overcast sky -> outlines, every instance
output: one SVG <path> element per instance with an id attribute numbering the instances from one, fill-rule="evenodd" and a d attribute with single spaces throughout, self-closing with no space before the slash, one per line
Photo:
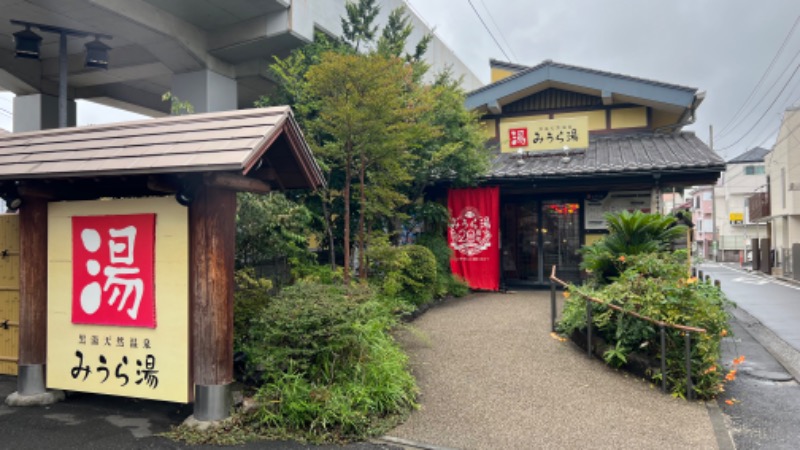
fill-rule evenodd
<path id="1" fill-rule="evenodd" d="M 489 58 L 533 66 L 545 59 L 698 88 L 707 95 L 699 109 L 697 122 L 686 129 L 694 130 L 701 139 L 708 142 L 710 125 L 714 126 L 714 147 L 727 160 L 755 146 L 772 147 L 784 109 L 800 103 L 800 24 L 789 34 L 800 19 L 800 0 L 562 0 L 554 1 L 514 0 L 407 0 L 411 7 L 472 70 L 485 83 L 489 83 Z M 110 112 L 101 106 L 79 101 L 78 125 L 133 119 L 141 116 Z M 0 127 L 10 129 L 11 96 L 0 93 Z M 471 8 L 471 1 L 505 52 L 498 48 Z M 745 102 L 766 72 L 766 77 L 749 102 Z M 771 63 L 786 39 L 781 55 Z"/>
<path id="2" fill-rule="evenodd" d="M 466 0 L 407 0 L 413 9 L 435 30 L 437 34 L 472 70 L 485 83 L 489 82 L 489 59 L 493 58 L 525 65 L 536 65 L 544 59 L 693 87 L 706 92 L 706 98 L 699 108 L 696 123 L 686 129 L 694 130 L 701 139 L 708 142 L 710 124 L 714 126 L 714 145 L 727 160 L 755 146 L 772 146 L 784 111 L 790 104 L 800 104 L 800 73 L 795 72 L 800 66 L 800 24 L 796 28 L 763 84 L 732 126 L 728 124 L 762 77 L 800 15 L 800 0 L 566 0 L 550 1 L 518 0 L 470 0 L 507 54 L 498 48 Z M 788 81 L 782 94 L 777 94 Z"/>

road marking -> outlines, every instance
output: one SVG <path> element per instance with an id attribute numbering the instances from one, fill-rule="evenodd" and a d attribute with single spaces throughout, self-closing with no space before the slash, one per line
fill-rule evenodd
<path id="1" fill-rule="evenodd" d="M 767 284 L 771 283 L 767 280 L 760 279 L 748 277 L 736 277 L 738 278 L 733 278 L 732 281 L 742 283 L 756 285 L 761 285 Z"/>
<path id="2" fill-rule="evenodd" d="M 754 279 L 759 280 L 764 280 L 760 283 L 747 283 L 750 284 L 755 284 L 759 285 L 768 284 L 773 284 L 795 290 L 800 291 L 800 286 L 795 285 L 791 283 L 776 279 L 772 278 L 764 278 L 749 276 Z M 732 272 L 739 273 L 747 273 L 746 271 L 715 263 L 716 264 L 708 264 L 716 267 L 723 268 Z M 738 281 L 738 278 L 733 280 L 734 281 Z"/>

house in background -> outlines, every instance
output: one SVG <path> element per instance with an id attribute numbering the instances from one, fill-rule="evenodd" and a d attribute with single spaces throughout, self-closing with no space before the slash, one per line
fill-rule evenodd
<path id="1" fill-rule="evenodd" d="M 703 259 L 715 259 L 716 255 L 716 225 L 714 217 L 714 196 L 715 198 L 714 186 L 707 185 L 705 186 L 698 186 L 693 189 L 690 196 L 691 200 L 692 220 L 694 224 L 693 237 L 694 246 L 693 251 L 694 255 Z"/>
<path id="2" fill-rule="evenodd" d="M 752 260 L 748 252 L 751 246 L 751 239 L 767 238 L 766 224 L 754 222 L 749 217 L 748 205 L 750 196 L 760 190 L 765 192 L 767 180 L 764 162 L 769 150 L 764 148 L 756 147 L 728 161 L 726 169 L 715 188 L 714 194 L 716 218 L 715 224 L 718 237 L 718 250 L 716 260 L 730 262 L 746 262 Z"/>
<path id="3" fill-rule="evenodd" d="M 766 223 L 768 239 L 760 241 L 768 249 L 769 253 L 761 252 L 769 257 L 766 261 L 762 261 L 762 270 L 780 276 L 800 280 L 800 271 L 796 267 L 800 261 L 800 107 L 786 109 L 777 140 L 772 150 L 765 158 L 765 167 L 768 189 L 766 194 L 754 194 L 749 201 L 751 219 Z"/>

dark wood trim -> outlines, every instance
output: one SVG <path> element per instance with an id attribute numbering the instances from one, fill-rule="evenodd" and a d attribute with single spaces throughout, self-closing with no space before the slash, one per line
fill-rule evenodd
<path id="1" fill-rule="evenodd" d="M 20 265 L 19 356 L 19 365 L 41 365 L 46 364 L 47 311 L 47 265 L 48 201 L 40 197 L 22 197 L 23 202 L 19 211 Z"/>
<path id="2" fill-rule="evenodd" d="M 178 184 L 171 179 L 166 176 L 152 175 L 147 178 L 147 183 L 146 185 L 148 189 L 155 192 L 159 192 L 171 194 L 178 192 L 179 188 Z"/>
<path id="3" fill-rule="evenodd" d="M 58 196 L 57 192 L 51 188 L 39 185 L 34 185 L 26 183 L 18 186 L 17 191 L 21 197 L 34 197 L 43 199 L 48 200 L 55 200 Z"/>
<path id="4" fill-rule="evenodd" d="M 593 107 L 577 107 L 553 109 L 516 112 L 511 112 L 499 114 L 487 114 L 480 116 L 480 120 L 511 118 L 528 116 L 533 115 L 550 115 L 568 113 L 582 112 L 605 111 L 610 114 L 608 111 L 615 109 L 622 109 L 644 107 L 644 105 L 627 103 L 623 104 L 617 104 L 605 106 L 602 105 Z M 610 121 L 608 121 L 607 126 L 610 125 Z"/>
<path id="5" fill-rule="evenodd" d="M 204 175 L 204 183 L 209 186 L 223 189 L 227 189 L 239 192 L 249 192 L 261 194 L 265 194 L 270 192 L 271 188 L 269 184 L 263 181 L 257 179 L 231 173 L 216 172 Z"/>
<path id="6" fill-rule="evenodd" d="M 202 386 L 223 385 L 233 382 L 233 309 L 236 193 L 231 190 L 216 188 L 201 184 L 196 191 L 194 200 L 189 209 L 191 344 L 192 375 L 194 383 Z"/>

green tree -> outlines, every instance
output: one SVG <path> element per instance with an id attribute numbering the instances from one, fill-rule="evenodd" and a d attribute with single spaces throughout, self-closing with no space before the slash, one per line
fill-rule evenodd
<path id="1" fill-rule="evenodd" d="M 362 55 L 329 53 L 323 55 L 321 63 L 311 68 L 307 74 L 309 96 L 319 107 L 318 117 L 310 124 L 315 133 L 329 137 L 318 149 L 323 159 L 336 163 L 344 173 L 342 195 L 344 206 L 344 280 L 349 283 L 351 200 L 352 179 L 358 178 L 360 211 L 358 229 L 358 242 L 361 267 L 365 268 L 364 257 L 369 198 L 367 193 L 368 175 L 373 174 L 370 196 L 381 201 L 403 201 L 393 193 L 392 185 L 409 178 L 404 171 L 405 161 L 413 157 L 406 149 L 411 138 L 417 135 L 419 125 L 412 119 L 419 114 L 419 106 L 408 101 L 406 80 L 409 76 L 409 68 L 398 58 L 387 58 L 378 54 Z"/>
<path id="2" fill-rule="evenodd" d="M 380 7 L 376 4 L 376 0 L 359 0 L 357 3 L 348 1 L 346 4 L 346 17 L 341 19 L 344 41 L 358 52 L 361 44 L 369 45 L 373 42 L 377 32 L 378 27 L 373 23 L 380 11 Z"/>
<path id="3" fill-rule="evenodd" d="M 398 230 L 400 223 L 423 204 L 425 188 L 445 178 L 459 184 L 472 184 L 488 168 L 488 157 L 477 124 L 477 118 L 464 109 L 464 93 L 448 73 L 440 74 L 433 85 L 426 85 L 421 81 L 428 67 L 421 61 L 432 36 L 426 35 L 417 43 L 412 53 L 404 53 L 413 30 L 404 9 L 398 8 L 390 13 L 386 26 L 381 30 L 373 23 L 380 9 L 373 0 L 360 0 L 356 3 L 348 3 L 347 14 L 343 19 L 344 39 L 336 40 L 318 34 L 315 42 L 272 64 L 271 71 L 278 82 L 278 88 L 271 99 L 263 98 L 261 104 L 288 103 L 292 105 L 328 181 L 327 186 L 317 192 L 331 259 L 335 269 L 336 253 L 335 236 L 341 236 L 346 267 L 350 262 L 350 243 L 353 236 L 358 245 L 362 280 L 366 276 L 365 249 L 372 229 Z M 351 140 L 342 140 L 342 134 L 333 132 L 330 107 L 345 98 L 353 105 L 364 101 L 376 104 L 362 110 L 372 112 L 351 116 Z M 311 71 L 322 64 L 324 58 L 334 59 L 331 54 L 348 55 L 353 75 L 343 71 L 324 77 L 314 75 L 318 87 L 311 89 Z M 382 88 L 372 91 L 378 79 L 389 80 L 354 66 L 364 65 L 379 69 L 376 62 L 382 60 L 391 67 L 387 74 L 397 76 L 390 90 L 395 93 L 388 97 Z M 351 228 L 352 213 L 351 202 L 358 205 L 358 226 Z M 372 97 L 359 100 L 352 95 Z M 318 88 L 324 81 L 326 88 Z"/>
<path id="4" fill-rule="evenodd" d="M 304 206 L 288 199 L 282 193 L 271 193 L 267 195 L 258 195 L 250 193 L 239 193 L 237 200 L 236 268 L 251 266 L 281 258 L 287 258 L 292 265 L 309 262 L 314 256 L 308 249 L 308 239 L 313 234 L 312 225 L 313 217 L 311 212 Z"/>

